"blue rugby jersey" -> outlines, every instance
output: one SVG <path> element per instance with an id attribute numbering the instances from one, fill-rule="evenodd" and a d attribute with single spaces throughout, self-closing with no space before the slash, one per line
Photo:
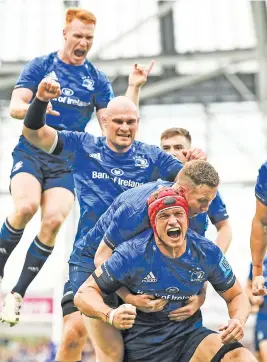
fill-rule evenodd
<path id="1" fill-rule="evenodd" d="M 259 311 L 257 314 L 257 318 L 259 319 L 266 320 L 267 318 L 267 295 L 265 295 L 264 298 L 264 303 L 260 306 Z M 265 280 L 264 286 L 267 287 L 267 257 L 265 257 L 263 263 L 263 276 Z M 248 279 L 252 281 L 253 277 L 252 272 L 252 262 L 250 265 L 250 269 Z"/>
<path id="2" fill-rule="evenodd" d="M 181 323 L 170 321 L 168 317 L 169 312 L 182 306 L 191 296 L 199 294 L 207 280 L 212 284 L 216 291 L 223 292 L 231 288 L 234 284 L 236 279 L 231 267 L 222 252 L 215 244 L 191 230 L 188 230 L 186 237 L 187 241 L 186 251 L 182 256 L 173 259 L 163 255 L 157 247 L 152 229 L 149 229 L 117 247 L 112 255 L 101 267 L 103 272 L 98 278 L 94 273 L 93 275 L 98 285 L 104 293 L 109 294 L 113 293 L 122 286 L 126 286 L 133 294 L 149 294 L 169 301 L 162 311 L 154 313 L 143 313 L 137 310 L 136 327 L 138 329 L 138 323 L 157 326 L 157 321 L 166 321 L 166 333 L 168 336 L 170 332 L 169 327 L 178 336 L 197 328 L 202 325 L 202 319 L 200 311 Z M 131 328 L 127 331 L 131 335 Z"/>
<path id="3" fill-rule="evenodd" d="M 58 98 L 51 100 L 54 110 L 60 112 L 60 116 L 46 115 L 46 121 L 47 125 L 59 130 L 83 131 L 91 117 L 93 112 L 106 107 L 108 103 L 114 96 L 111 85 L 105 74 L 97 69 L 92 63 L 86 60 L 83 65 L 76 66 L 64 63 L 58 56 L 56 51 L 45 56 L 37 57 L 27 64 L 23 70 L 16 84 L 15 88 L 27 88 L 33 91 L 34 96 L 39 84 L 43 78 L 48 77 L 59 82 L 61 89 L 61 94 Z"/>
<path id="4" fill-rule="evenodd" d="M 262 164 L 259 170 L 258 176 L 255 188 L 255 195 L 258 200 L 264 205 L 267 206 L 267 162 L 266 162 Z"/>
<path id="5" fill-rule="evenodd" d="M 159 180 L 156 182 L 152 182 L 134 189 L 124 192 L 116 198 L 106 212 L 100 218 L 92 229 L 84 236 L 83 241 L 80 245 L 81 254 L 93 257 L 102 239 L 103 239 L 108 246 L 113 249 L 120 244 L 130 239 L 139 233 L 150 227 L 148 215 L 147 198 L 160 187 L 172 186 L 174 182 L 167 182 Z M 224 204 L 218 194 L 210 205 L 212 218 L 215 223 L 228 217 Z M 207 213 L 204 213 L 190 219 L 189 227 L 199 233 L 204 234 L 207 226 Z M 83 264 L 82 258 L 78 259 L 72 255 L 69 261 L 74 264 Z"/>
<path id="6" fill-rule="evenodd" d="M 95 137 L 87 133 L 63 131 L 59 133 L 59 143 L 64 146 L 59 157 L 69 159 L 72 165 L 77 195 L 80 205 L 80 217 L 75 244 L 83 235 L 83 234 L 93 227 L 99 218 L 108 208 L 116 197 L 125 191 L 146 183 L 160 178 L 173 180 L 183 165 L 173 157 L 162 151 L 160 148 L 137 141 L 134 141 L 130 149 L 124 153 L 118 153 L 113 151 L 107 146 L 105 137 Z"/>

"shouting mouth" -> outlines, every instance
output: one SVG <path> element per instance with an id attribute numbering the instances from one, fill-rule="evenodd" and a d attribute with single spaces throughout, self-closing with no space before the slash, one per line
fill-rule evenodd
<path id="1" fill-rule="evenodd" d="M 84 57 L 86 55 L 86 51 L 85 50 L 77 49 L 74 51 L 75 56 L 80 57 Z"/>
<path id="2" fill-rule="evenodd" d="M 170 238 L 174 239 L 180 237 L 181 233 L 181 228 L 179 227 L 175 227 L 177 228 L 171 228 L 167 230 L 167 234 Z"/>

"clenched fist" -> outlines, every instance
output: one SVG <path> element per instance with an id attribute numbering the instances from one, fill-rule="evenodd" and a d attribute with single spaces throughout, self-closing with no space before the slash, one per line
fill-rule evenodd
<path id="1" fill-rule="evenodd" d="M 50 101 L 50 100 L 58 97 L 61 93 L 60 87 L 59 83 L 54 80 L 48 78 L 44 78 L 40 83 L 37 90 L 36 97 L 40 100 L 46 102 Z"/>
<path id="2" fill-rule="evenodd" d="M 113 326 L 119 329 L 128 329 L 132 327 L 135 321 L 136 315 L 136 307 L 135 307 L 130 304 L 123 304 L 115 310 L 113 318 L 112 323 Z"/>

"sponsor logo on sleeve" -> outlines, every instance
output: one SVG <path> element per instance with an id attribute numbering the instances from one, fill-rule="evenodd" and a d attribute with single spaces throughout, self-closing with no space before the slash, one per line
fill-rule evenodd
<path id="1" fill-rule="evenodd" d="M 219 267 L 221 268 L 223 272 L 225 277 L 226 277 L 230 274 L 232 270 L 230 265 L 226 259 L 224 255 L 219 262 Z"/>

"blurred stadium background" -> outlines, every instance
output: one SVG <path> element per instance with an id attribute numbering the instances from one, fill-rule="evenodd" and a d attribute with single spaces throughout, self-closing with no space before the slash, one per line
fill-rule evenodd
<path id="1" fill-rule="evenodd" d="M 0 0 L 0 214 L 0 223 L 12 208 L 12 204 L 8 189 L 11 164 L 11 153 L 20 135 L 22 122 L 12 119 L 8 113 L 9 99 L 16 80 L 25 63 L 34 57 L 59 49 L 62 41 L 62 31 L 65 8 L 72 6 L 84 7 L 94 12 L 98 20 L 94 46 L 89 58 L 111 78 L 116 95 L 124 94 L 127 84 L 127 75 L 133 62 L 148 64 L 152 58 L 156 60 L 155 67 L 141 93 L 141 119 L 138 137 L 145 142 L 159 145 L 160 133 L 168 127 L 185 127 L 191 131 L 194 146 L 201 147 L 207 152 L 209 160 L 218 170 L 222 181 L 221 191 L 227 204 L 233 229 L 233 241 L 228 253 L 228 257 L 242 283 L 246 282 L 250 260 L 249 238 L 252 217 L 255 209 L 254 188 L 258 168 L 266 160 L 267 140 L 266 112 L 267 108 L 267 20 L 266 1 L 230 0 L 187 0 L 167 1 L 145 0 L 86 0 L 82 1 L 52 0 Z M 76 205 L 59 235 L 55 249 L 48 262 L 29 288 L 22 310 L 21 321 L 14 329 L 0 324 L 0 361 L 52 361 L 47 351 L 61 340 L 61 311 L 60 302 L 67 269 L 67 262 L 76 229 L 79 213 Z M 18 278 L 28 246 L 38 229 L 41 215 L 37 215 L 27 227 L 21 243 L 15 250 L 7 264 L 3 288 L 3 296 Z M 225 305 L 210 287 L 203 310 L 204 320 L 209 327 L 216 328 L 227 318 Z M 251 348 L 254 319 L 251 315 L 244 343 Z M 100 135 L 96 120 L 88 125 L 88 131 Z M 211 226 L 207 235 L 214 238 L 215 230 Z M 93 361 L 89 356 L 85 354 L 84 361 Z"/>

